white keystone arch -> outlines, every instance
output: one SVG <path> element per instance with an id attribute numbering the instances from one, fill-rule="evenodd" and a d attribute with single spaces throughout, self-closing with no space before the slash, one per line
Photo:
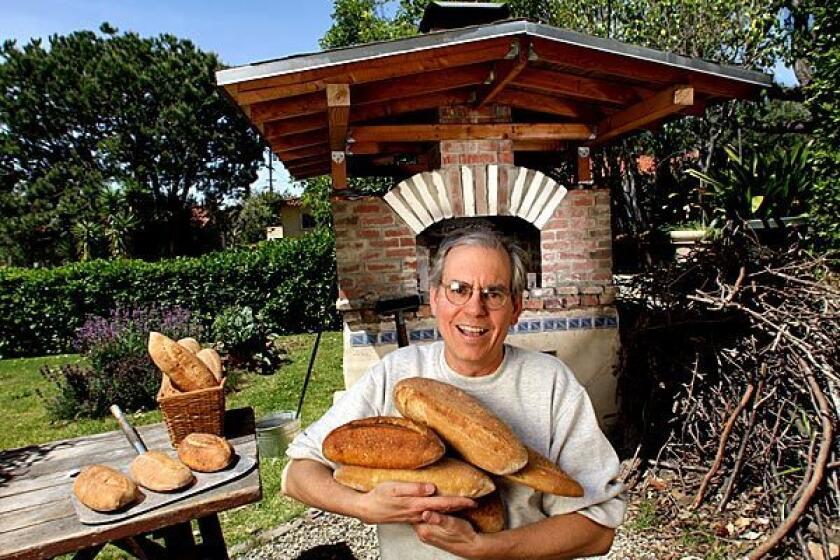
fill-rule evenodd
<path id="1" fill-rule="evenodd" d="M 567 189 L 549 177 L 538 171 L 516 166 L 491 164 L 486 166 L 460 166 L 457 173 L 448 173 L 449 182 L 445 181 L 441 170 L 417 174 L 401 182 L 383 198 L 391 207 L 417 235 L 433 224 L 448 218 L 461 217 L 506 215 L 517 216 L 531 223 L 539 229 L 543 228 L 567 193 Z M 500 167 L 505 167 L 504 172 L 500 173 Z M 461 204 L 455 204 L 456 198 Z"/>

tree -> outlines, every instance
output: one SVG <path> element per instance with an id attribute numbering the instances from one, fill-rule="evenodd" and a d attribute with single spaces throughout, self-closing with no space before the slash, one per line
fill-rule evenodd
<path id="1" fill-rule="evenodd" d="M 4 218 L 0 227 L 0 256 L 12 264 L 58 263 L 71 257 L 60 242 L 75 222 L 84 219 L 98 220 L 95 198 L 107 189 L 119 188 L 134 207 L 144 209 L 134 215 L 145 244 L 139 251 L 146 256 L 190 253 L 190 206 L 200 202 L 218 204 L 222 198 L 239 198 L 255 178 L 262 151 L 261 144 L 243 117 L 219 94 L 214 83 L 214 72 L 221 67 L 216 55 L 198 50 L 191 42 L 167 35 L 144 39 L 133 33 L 120 34 L 105 23 L 98 34 L 87 30 L 49 38 L 49 49 L 36 39 L 20 49 L 13 40 L 5 42 L 0 50 L 0 212 Z"/>

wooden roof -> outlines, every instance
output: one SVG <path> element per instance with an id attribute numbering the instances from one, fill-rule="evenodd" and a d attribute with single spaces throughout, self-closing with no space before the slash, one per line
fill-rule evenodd
<path id="1" fill-rule="evenodd" d="M 708 103 L 735 98 L 751 98 L 773 82 L 767 74 L 725 66 L 521 20 L 510 20 L 493 24 L 430 33 L 409 38 L 295 56 L 217 71 L 217 82 L 252 122 L 296 180 L 332 172 L 337 188 L 351 175 L 407 175 L 428 169 L 424 155 L 435 141 L 460 138 L 512 138 L 515 151 L 555 151 L 560 142 L 591 145 L 608 141 L 680 113 L 701 113 Z M 437 123 L 437 108 L 447 105 L 471 105 L 479 107 L 491 102 L 512 106 L 515 122 L 503 125 L 442 125 Z"/>

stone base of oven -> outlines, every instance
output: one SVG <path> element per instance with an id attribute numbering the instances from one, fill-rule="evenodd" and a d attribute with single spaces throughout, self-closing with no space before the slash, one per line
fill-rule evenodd
<path id="1" fill-rule="evenodd" d="M 603 429 L 610 429 L 617 411 L 616 386 L 616 370 L 620 345 L 616 317 L 575 317 L 554 319 L 543 316 L 530 316 L 523 314 L 518 325 L 527 327 L 514 329 L 507 337 L 507 343 L 515 346 L 552 354 L 567 364 L 574 372 L 579 382 L 587 389 Z M 345 385 L 348 388 L 385 355 L 397 348 L 390 338 L 352 331 L 345 322 L 344 329 L 344 351 L 343 370 Z M 411 344 L 429 343 L 440 337 L 434 329 L 434 319 L 410 324 Z M 541 326 L 556 326 L 549 321 L 565 321 L 563 330 L 538 329 L 534 327 L 535 317 L 541 317 Z"/>

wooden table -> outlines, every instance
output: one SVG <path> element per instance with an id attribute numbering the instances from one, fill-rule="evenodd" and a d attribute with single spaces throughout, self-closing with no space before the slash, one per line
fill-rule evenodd
<path id="1" fill-rule="evenodd" d="M 74 472 L 86 464 L 99 463 L 122 469 L 125 473 L 136 453 L 120 431 L 111 432 L 0 452 L 0 559 L 48 558 L 77 550 L 76 558 L 92 558 L 108 543 L 112 543 L 140 558 L 229 558 L 216 513 L 260 500 L 262 495 L 258 468 L 235 480 L 126 520 L 107 525 L 84 525 L 79 522 L 70 500 Z M 253 409 L 248 408 L 227 411 L 225 420 L 226 436 L 240 455 L 257 458 Z M 149 449 L 172 449 L 164 425 L 156 424 L 137 428 Z M 201 544 L 194 543 L 191 520 L 197 520 L 201 538 Z M 152 532 L 163 537 L 163 545 L 148 538 Z"/>

